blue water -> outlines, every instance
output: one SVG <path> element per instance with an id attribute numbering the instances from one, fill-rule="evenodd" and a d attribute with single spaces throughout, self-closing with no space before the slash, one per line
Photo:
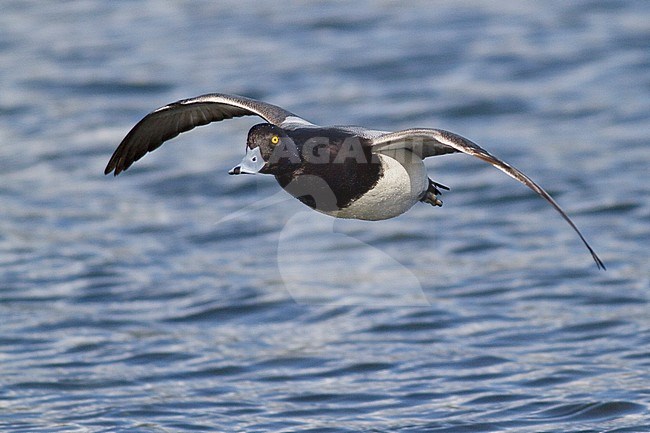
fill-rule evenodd
<path id="1" fill-rule="evenodd" d="M 0 29 L 0 432 L 290 432 L 650 432 L 650 1 L 292 2 L 261 4 L 255 1 L 22 1 L 1 1 Z M 524 171 L 556 197 L 604 260 L 609 270 L 599 271 L 573 232 L 542 199 L 492 167 L 461 154 L 428 159 L 431 178 L 451 187 L 441 209 L 421 204 L 396 219 L 380 222 L 339 221 L 314 213 L 282 192 L 271 177 L 226 175 L 241 159 L 247 129 L 259 120 L 245 117 L 198 129 L 163 146 L 117 178 L 102 176 L 103 168 L 122 137 L 148 111 L 175 100 L 214 91 L 241 94 L 278 104 L 319 124 L 357 124 L 387 130 L 418 126 L 446 128 L 468 137 Z"/>

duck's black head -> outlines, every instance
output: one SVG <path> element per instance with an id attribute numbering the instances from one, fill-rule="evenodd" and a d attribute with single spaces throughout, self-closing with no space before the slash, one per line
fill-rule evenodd
<path id="1" fill-rule="evenodd" d="M 246 148 L 246 154 L 240 165 L 231 170 L 229 174 L 251 173 L 276 174 L 293 169 L 301 163 L 300 153 L 293 141 L 284 130 L 274 125 L 268 123 L 264 123 L 253 126 L 248 133 Z"/>

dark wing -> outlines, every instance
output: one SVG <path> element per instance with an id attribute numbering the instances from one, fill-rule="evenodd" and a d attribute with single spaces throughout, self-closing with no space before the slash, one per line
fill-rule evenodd
<path id="1" fill-rule="evenodd" d="M 373 152 L 378 153 L 402 149 L 408 149 L 422 158 L 456 152 L 460 152 L 477 157 L 489 163 L 498 169 L 527 186 L 549 202 L 578 235 L 591 254 L 599 269 L 605 269 L 605 265 L 593 250 L 577 227 L 556 202 L 547 192 L 527 176 L 517 169 L 495 157 L 481 147 L 469 140 L 456 134 L 447 131 L 436 129 L 410 129 L 390 133 L 376 137 L 372 141 Z"/>
<path id="2" fill-rule="evenodd" d="M 175 137 L 181 133 L 202 125 L 231 118 L 250 115 L 256 115 L 268 122 L 277 126 L 285 126 L 289 124 L 310 124 L 310 123 L 288 111 L 274 105 L 240 96 L 214 93 L 183 100 L 172 103 L 157 109 L 146 116 L 135 125 L 122 141 L 113 154 L 105 170 L 105 175 L 114 170 L 115 176 L 127 169 L 136 161 L 147 153 L 156 149 L 166 141 Z"/>

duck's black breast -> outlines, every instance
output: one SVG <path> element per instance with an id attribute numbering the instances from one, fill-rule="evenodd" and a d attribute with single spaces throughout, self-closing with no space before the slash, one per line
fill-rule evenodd
<path id="1" fill-rule="evenodd" d="M 286 132 L 300 153 L 301 162 L 290 170 L 275 174 L 276 179 L 282 187 L 309 207 L 327 212 L 343 209 L 376 186 L 383 173 L 379 159 L 371 152 L 369 140 L 339 128 L 302 128 Z"/>

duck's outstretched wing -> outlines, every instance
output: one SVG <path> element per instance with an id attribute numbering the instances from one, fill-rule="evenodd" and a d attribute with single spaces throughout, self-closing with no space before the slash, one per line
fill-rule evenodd
<path id="1" fill-rule="evenodd" d="M 424 128 L 420 129 L 409 129 L 385 134 L 371 139 L 372 152 L 378 153 L 398 151 L 402 149 L 407 149 L 422 158 L 456 152 L 460 152 L 477 157 L 487 162 L 528 187 L 542 197 L 553 206 L 578 235 L 592 256 L 599 269 L 605 269 L 605 265 L 588 243 L 577 227 L 550 195 L 530 178 L 514 167 L 502 161 L 471 141 L 456 134 L 444 130 Z"/>
<path id="2" fill-rule="evenodd" d="M 242 116 L 255 115 L 274 125 L 287 128 L 293 125 L 311 125 L 311 123 L 292 113 L 277 106 L 260 101 L 240 96 L 214 93 L 177 101 L 159 108 L 150 113 L 135 125 L 122 141 L 113 154 L 105 170 L 105 174 L 112 172 L 116 175 L 127 169 L 136 161 L 147 153 L 156 149 L 166 141 L 175 137 L 181 133 L 209 123 Z"/>

